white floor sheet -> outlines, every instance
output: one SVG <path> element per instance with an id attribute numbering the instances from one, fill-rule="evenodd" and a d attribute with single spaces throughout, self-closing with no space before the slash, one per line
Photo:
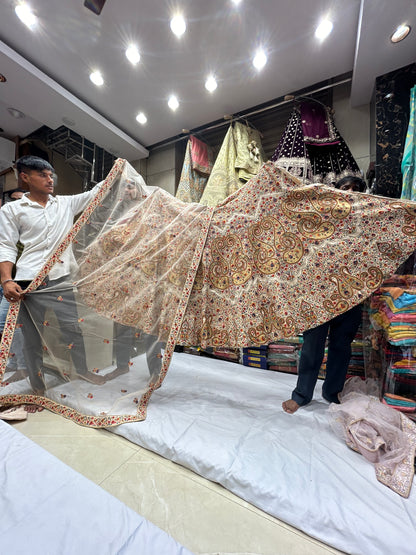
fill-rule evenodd
<path id="1" fill-rule="evenodd" d="M 192 555 L 166 533 L 136 513 L 110 494 L 60 461 L 5 422 L 0 420 L 0 553 L 4 555 L 115 555 L 129 555 L 133 553 L 151 555 Z"/>
<path id="2" fill-rule="evenodd" d="M 296 381 L 296 376 L 251 368 L 233 363 L 179 353 L 175 353 L 166 378 L 161 388 L 154 393 L 149 404 L 147 419 L 142 422 L 122 425 L 111 430 L 138 444 L 186 467 L 226 488 L 257 507 L 314 537 L 348 554 L 379 555 L 395 553 L 414 555 L 416 542 L 416 484 L 408 499 L 404 499 L 377 481 L 373 466 L 336 436 L 330 427 L 327 415 L 328 403 L 321 398 L 321 381 L 317 385 L 314 402 L 292 415 L 283 412 L 281 402 L 289 398 Z"/>

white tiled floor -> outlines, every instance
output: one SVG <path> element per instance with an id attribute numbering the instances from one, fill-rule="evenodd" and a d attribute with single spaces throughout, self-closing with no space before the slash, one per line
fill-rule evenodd
<path id="1" fill-rule="evenodd" d="M 137 512 L 167 532 L 179 542 L 197 555 L 317 555 L 342 553 L 305 535 L 301 532 L 272 517 L 232 494 L 218 484 L 211 482 L 180 466 L 132 443 L 127 440 L 108 431 L 85 428 L 45 410 L 28 416 L 28 420 L 12 424 L 21 432 L 71 467 L 102 487 Z"/>

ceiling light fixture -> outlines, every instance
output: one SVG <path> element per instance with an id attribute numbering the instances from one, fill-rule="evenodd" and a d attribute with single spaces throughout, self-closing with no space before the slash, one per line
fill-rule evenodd
<path id="1" fill-rule="evenodd" d="M 405 39 L 409 34 L 412 28 L 408 25 L 399 25 L 391 36 L 390 39 L 392 43 L 397 43 Z"/>
<path id="2" fill-rule="evenodd" d="M 243 0 L 232 0 L 232 3 L 236 5 L 237 7 L 241 2 Z"/>
<path id="3" fill-rule="evenodd" d="M 315 37 L 320 40 L 323 40 L 329 36 L 329 35 L 332 31 L 333 27 L 333 23 L 329 20 L 323 20 L 318 26 L 315 31 Z"/>
<path id="4" fill-rule="evenodd" d="M 19 110 L 11 107 L 9 107 L 8 109 L 7 107 L 7 112 L 13 117 L 17 119 L 21 119 L 25 118 L 25 114 Z"/>
<path id="5" fill-rule="evenodd" d="M 126 49 L 125 54 L 127 58 L 133 65 L 137 65 L 139 62 L 141 58 L 140 54 L 136 45 L 131 45 Z"/>
<path id="6" fill-rule="evenodd" d="M 205 83 L 205 88 L 210 92 L 212 92 L 216 90 L 218 85 L 216 80 L 214 76 L 213 75 L 209 75 Z"/>
<path id="7" fill-rule="evenodd" d="M 15 8 L 15 12 L 19 19 L 31 30 L 35 28 L 38 22 L 38 19 L 28 4 L 24 3 L 19 3 Z"/>
<path id="8" fill-rule="evenodd" d="M 182 15 L 176 15 L 171 19 L 170 23 L 170 27 L 172 31 L 175 35 L 179 37 L 183 35 L 186 29 L 186 24 L 185 20 Z"/>
<path id="9" fill-rule="evenodd" d="M 267 61 L 267 57 L 264 51 L 265 50 L 259 49 L 256 53 L 254 57 L 252 62 L 254 67 L 258 70 L 260 70 L 266 65 Z"/>
<path id="10" fill-rule="evenodd" d="M 100 71 L 94 71 L 89 76 L 91 81 L 97 86 L 101 86 L 104 84 L 104 80 Z"/>
<path id="11" fill-rule="evenodd" d="M 7 81 L 7 79 L 4 75 L 0 73 L 0 83 L 3 83 Z"/>
<path id="12" fill-rule="evenodd" d="M 169 98 L 168 103 L 169 108 L 173 111 L 176 111 L 179 106 L 179 102 L 176 96 L 175 95 L 171 95 Z"/>
<path id="13" fill-rule="evenodd" d="M 137 122 L 143 125 L 147 122 L 147 118 L 143 112 L 141 112 L 137 114 L 136 118 Z"/>

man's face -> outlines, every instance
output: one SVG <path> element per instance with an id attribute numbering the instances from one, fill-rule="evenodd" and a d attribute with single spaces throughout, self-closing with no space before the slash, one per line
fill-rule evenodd
<path id="1" fill-rule="evenodd" d="M 357 183 L 349 182 L 347 183 L 346 183 L 339 188 L 341 190 L 351 192 L 360 192 L 360 188 L 358 184 Z"/>
<path id="2" fill-rule="evenodd" d="M 45 169 L 43 170 L 31 170 L 27 172 L 21 172 L 22 182 L 28 186 L 30 192 L 44 194 L 49 194 L 53 193 L 54 187 L 54 173 L 49 170 Z"/>
<path id="3" fill-rule="evenodd" d="M 125 186 L 124 193 L 124 199 L 131 200 L 133 200 L 137 199 L 138 195 L 138 191 L 136 185 L 133 183 L 127 182 Z"/>

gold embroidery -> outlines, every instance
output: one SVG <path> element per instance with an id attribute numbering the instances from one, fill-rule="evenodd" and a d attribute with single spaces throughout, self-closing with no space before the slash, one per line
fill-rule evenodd
<path id="1" fill-rule="evenodd" d="M 228 235 L 214 240 L 212 245 L 213 261 L 209 267 L 208 272 L 209 279 L 213 286 L 219 289 L 224 290 L 230 287 L 231 283 L 235 285 L 242 285 L 248 281 L 252 274 L 252 270 L 251 265 L 247 256 L 243 254 L 243 247 L 239 238 L 233 234 Z M 229 275 L 231 273 L 231 280 Z"/>
<path id="2" fill-rule="evenodd" d="M 310 304 L 303 300 L 302 301 L 300 307 L 300 315 L 307 323 L 307 328 L 312 326 L 311 325 L 312 323 L 316 321 L 316 315 Z"/>
<path id="3" fill-rule="evenodd" d="M 344 197 L 335 193 L 311 193 L 307 191 L 295 191 L 290 195 L 286 201 L 281 204 L 282 211 L 286 217 L 293 221 L 297 222 L 298 231 L 303 235 L 309 238 L 319 240 L 331 237 L 335 230 L 335 225 L 327 219 L 325 221 L 322 215 L 331 217 L 336 220 L 340 220 L 346 218 L 349 214 L 351 210 L 351 206 Z M 313 211 L 305 207 L 307 206 L 312 207 Z"/>
<path id="4" fill-rule="evenodd" d="M 380 253 L 385 256 L 393 260 L 400 259 L 404 256 L 401 249 L 397 246 L 391 243 L 385 242 L 383 243 L 377 243 L 377 246 Z"/>
<path id="5" fill-rule="evenodd" d="M 391 204 L 392 208 L 400 209 L 405 211 L 406 215 L 404 219 L 404 224 L 401 231 L 405 234 L 409 236 L 416 236 L 416 208 L 410 207 L 411 206 L 406 206 L 400 202 L 395 202 Z"/>
<path id="6" fill-rule="evenodd" d="M 254 264 L 261 274 L 272 274 L 277 272 L 281 265 L 279 258 L 280 256 L 286 264 L 295 264 L 303 257 L 303 245 L 300 239 L 294 234 L 290 232 L 286 232 L 280 222 L 275 217 L 267 217 L 260 220 L 258 224 L 250 226 L 248 232 L 250 242 L 253 248 L 253 252 Z"/>
<path id="7" fill-rule="evenodd" d="M 227 332 L 223 331 L 216 330 L 211 326 L 213 317 L 209 316 L 210 317 L 204 317 L 203 320 L 200 335 L 201 340 L 200 343 L 201 345 L 222 346 L 228 344 L 228 336 Z"/>

